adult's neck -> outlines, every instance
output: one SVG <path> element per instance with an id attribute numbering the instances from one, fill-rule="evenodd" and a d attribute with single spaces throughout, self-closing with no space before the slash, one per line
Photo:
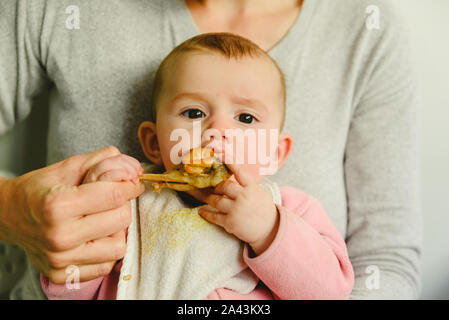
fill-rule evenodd
<path id="1" fill-rule="evenodd" d="M 189 4 L 203 7 L 206 11 L 219 12 L 224 15 L 229 16 L 248 16 L 260 14 L 271 13 L 292 9 L 301 5 L 303 0 L 186 0 Z"/>

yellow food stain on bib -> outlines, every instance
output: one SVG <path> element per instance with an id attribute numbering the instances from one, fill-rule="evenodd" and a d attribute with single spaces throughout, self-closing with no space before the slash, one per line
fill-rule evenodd
<path id="1" fill-rule="evenodd" d="M 174 248 L 187 243 L 193 235 L 210 224 L 198 214 L 198 208 L 182 208 L 166 213 L 161 214 L 151 226 L 151 230 L 146 236 L 144 251 L 145 254 L 149 254 L 153 247 L 157 245 L 159 241 L 166 241 L 166 245 L 170 248 Z"/>

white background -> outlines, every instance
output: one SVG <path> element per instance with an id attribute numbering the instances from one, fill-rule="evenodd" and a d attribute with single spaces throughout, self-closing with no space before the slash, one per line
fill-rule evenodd
<path id="1" fill-rule="evenodd" d="M 422 205 L 424 224 L 423 281 L 422 299 L 449 299 L 449 149 L 449 0 L 395 0 L 391 2 L 398 7 L 409 27 L 411 39 L 413 43 L 415 65 L 418 73 L 420 84 L 421 154 L 421 183 Z"/>
<path id="2" fill-rule="evenodd" d="M 449 299 L 449 238 L 447 230 L 449 226 L 449 0 L 390 0 L 398 7 L 409 27 L 413 48 L 413 55 L 420 82 L 419 96 L 420 100 L 421 174 L 422 209 L 424 220 L 423 280 L 422 299 Z M 45 161 L 45 131 L 48 112 L 45 107 L 46 99 L 42 98 L 39 104 L 43 106 L 35 108 L 32 114 L 25 122 L 20 124 L 11 132 L 0 138 L 0 168 L 12 171 L 19 174 L 44 165 Z"/>

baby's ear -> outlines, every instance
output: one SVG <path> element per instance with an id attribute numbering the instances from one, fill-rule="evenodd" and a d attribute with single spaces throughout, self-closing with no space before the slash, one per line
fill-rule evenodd
<path id="1" fill-rule="evenodd" d="M 278 146 L 277 154 L 278 158 L 278 170 L 282 167 L 291 151 L 293 140 L 289 133 L 282 133 L 279 135 Z"/>
<path id="2" fill-rule="evenodd" d="M 159 145 L 156 132 L 156 126 L 154 122 L 144 121 L 139 127 L 138 131 L 138 135 L 142 149 L 146 157 L 153 163 L 160 166 L 163 164 Z"/>

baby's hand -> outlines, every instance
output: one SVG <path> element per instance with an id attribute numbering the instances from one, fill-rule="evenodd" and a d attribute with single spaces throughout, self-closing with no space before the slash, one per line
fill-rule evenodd
<path id="1" fill-rule="evenodd" d="M 124 181 L 131 181 L 137 184 L 139 181 L 139 177 L 144 171 L 140 163 L 135 159 L 129 156 L 122 154 L 105 159 L 89 169 L 82 183 L 89 183 L 99 181 L 113 181 L 117 182 Z"/>
<path id="2" fill-rule="evenodd" d="M 277 209 L 269 192 L 257 184 L 249 174 L 242 167 L 227 165 L 235 174 L 226 181 L 221 183 L 214 189 L 214 193 L 205 196 L 200 200 L 209 204 L 212 208 L 206 206 L 199 209 L 199 213 L 202 217 L 210 222 L 223 227 L 229 233 L 233 234 L 238 238 L 248 243 L 257 255 L 263 252 L 273 241 L 278 229 L 278 214 Z M 214 208 L 219 211 L 213 211 Z"/>

